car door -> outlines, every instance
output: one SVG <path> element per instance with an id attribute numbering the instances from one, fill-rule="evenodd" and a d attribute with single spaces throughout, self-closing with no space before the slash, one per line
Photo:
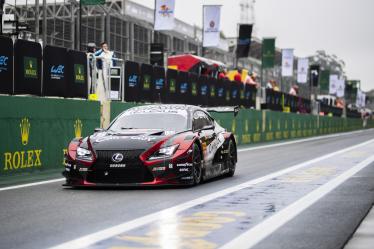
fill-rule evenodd
<path id="1" fill-rule="evenodd" d="M 202 147 L 204 158 L 204 166 L 207 175 L 215 174 L 212 172 L 212 165 L 215 154 L 217 150 L 217 142 L 215 142 L 216 136 L 214 129 L 214 121 L 204 112 L 199 110 L 194 112 L 193 119 L 193 128 L 198 134 Z"/>

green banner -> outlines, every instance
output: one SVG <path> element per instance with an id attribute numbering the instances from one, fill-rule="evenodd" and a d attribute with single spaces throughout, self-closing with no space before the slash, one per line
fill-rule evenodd
<path id="1" fill-rule="evenodd" d="M 105 0 L 81 0 L 81 4 L 84 5 L 103 5 L 105 4 Z"/>
<path id="2" fill-rule="evenodd" d="M 262 46 L 262 68 L 270 68 L 274 67 L 275 53 L 275 38 L 266 38 L 268 39 L 263 39 Z"/>
<path id="3" fill-rule="evenodd" d="M 1 140 L 0 147 L 0 176 L 15 175 L 34 172 L 40 173 L 40 171 L 60 169 L 63 170 L 64 157 L 69 141 L 75 137 L 80 137 L 90 135 L 96 127 L 100 127 L 100 107 L 99 102 L 91 102 L 84 100 L 76 100 L 54 99 L 27 97 L 0 96 L 0 130 L 3 131 L 0 136 Z"/>
<path id="4" fill-rule="evenodd" d="M 346 82 L 346 86 L 345 90 L 346 94 L 346 98 L 352 101 L 355 101 L 356 99 L 357 94 L 357 90 L 360 86 L 360 81 L 356 80 L 347 80 Z"/>
<path id="5" fill-rule="evenodd" d="M 329 89 L 329 83 L 330 71 L 328 70 L 322 70 L 320 74 L 320 88 L 321 92 L 325 92 L 328 93 Z"/>

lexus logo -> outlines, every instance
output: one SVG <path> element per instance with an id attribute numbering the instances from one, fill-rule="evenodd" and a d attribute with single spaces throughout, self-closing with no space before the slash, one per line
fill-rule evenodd
<path id="1" fill-rule="evenodd" d="M 114 155 L 113 153 L 112 160 L 113 162 L 118 163 L 122 161 L 124 157 L 123 154 L 119 153 L 115 153 Z"/>

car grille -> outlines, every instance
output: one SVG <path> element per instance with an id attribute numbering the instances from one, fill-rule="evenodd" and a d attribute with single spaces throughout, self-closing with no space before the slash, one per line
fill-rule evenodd
<path id="1" fill-rule="evenodd" d="M 97 158 L 87 175 L 87 181 L 95 183 L 107 183 L 111 184 L 122 183 L 136 183 L 153 181 L 153 176 L 150 172 L 146 166 L 144 166 L 139 157 L 144 150 L 128 150 L 116 151 L 112 150 L 110 151 L 96 151 Z M 121 153 L 124 157 L 122 161 L 117 164 L 127 164 L 125 168 L 111 168 L 109 164 L 116 164 L 112 160 L 112 156 L 116 153 Z"/>

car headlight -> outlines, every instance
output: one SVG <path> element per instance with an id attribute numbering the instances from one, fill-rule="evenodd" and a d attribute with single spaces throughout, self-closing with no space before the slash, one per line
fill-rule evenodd
<path id="1" fill-rule="evenodd" d="M 178 144 L 170 146 L 161 148 L 151 156 L 150 155 L 149 160 L 154 160 L 167 158 L 172 156 L 175 152 L 179 146 L 179 144 Z"/>
<path id="2" fill-rule="evenodd" d="M 86 161 L 91 161 L 93 160 L 93 156 L 91 151 L 87 149 L 80 147 L 78 147 L 77 150 L 77 159 L 83 160 Z"/>

